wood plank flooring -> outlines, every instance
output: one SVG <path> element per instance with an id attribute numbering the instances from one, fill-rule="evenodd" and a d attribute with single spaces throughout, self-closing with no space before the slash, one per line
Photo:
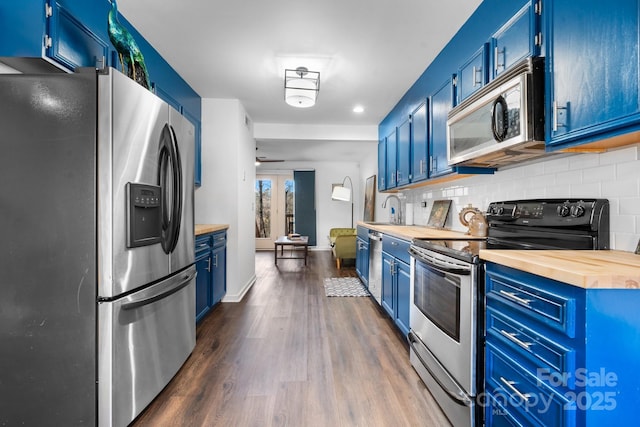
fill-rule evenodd
<path id="1" fill-rule="evenodd" d="M 173 380 L 134 422 L 132 426 L 367 426 L 450 426 L 445 417 L 409 363 L 408 346 L 391 321 L 373 299 L 365 297 L 325 297 L 323 283 L 325 277 L 356 276 L 355 268 L 346 266 L 337 271 L 330 251 L 310 251 L 308 267 L 299 260 L 282 260 L 275 268 L 272 252 L 257 252 L 256 257 L 257 281 L 241 303 L 221 303 L 197 326 L 197 343 L 193 353 Z"/>

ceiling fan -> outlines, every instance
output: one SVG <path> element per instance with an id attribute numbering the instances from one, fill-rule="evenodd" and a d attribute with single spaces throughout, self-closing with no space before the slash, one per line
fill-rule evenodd
<path id="1" fill-rule="evenodd" d="M 280 162 L 284 162 L 284 160 L 278 159 L 268 159 L 267 157 L 263 156 L 256 156 L 255 164 L 258 165 L 263 163 Z M 256 148 L 256 152 L 258 150 L 257 146 Z"/>

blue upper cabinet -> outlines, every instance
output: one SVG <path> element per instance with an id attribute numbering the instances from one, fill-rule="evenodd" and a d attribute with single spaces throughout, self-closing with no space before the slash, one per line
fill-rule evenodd
<path id="1" fill-rule="evenodd" d="M 57 2 L 52 1 L 45 4 L 46 30 L 44 41 L 47 56 L 67 69 L 72 71 L 78 67 L 100 67 L 112 65 L 110 58 L 111 46 L 108 38 L 102 38 L 77 19 L 69 9 Z M 104 13 L 109 13 L 103 10 Z"/>
<path id="2" fill-rule="evenodd" d="M 507 22 L 494 34 L 491 41 L 492 47 L 492 60 L 493 68 L 492 79 L 509 69 L 514 64 L 527 57 L 538 55 L 542 41 L 541 35 L 539 31 L 539 21 L 538 17 L 541 9 L 540 0 L 528 2 Z"/>
<path id="3" fill-rule="evenodd" d="M 585 0 L 578 3 L 570 0 L 556 0 L 544 3 L 547 40 L 546 45 L 547 65 L 546 95 L 547 101 L 547 142 L 551 145 L 570 145 L 616 135 L 639 128 L 640 111 L 639 88 L 639 2 L 635 0 L 613 0 L 605 2 L 593 0 Z"/>
<path id="4" fill-rule="evenodd" d="M 396 185 L 401 186 L 409 184 L 411 179 L 410 168 L 410 161 L 411 149 L 410 145 L 411 133 L 411 120 L 409 118 L 400 125 L 397 130 L 397 162 Z"/>
<path id="5" fill-rule="evenodd" d="M 467 98 L 487 83 L 489 74 L 488 71 L 489 57 L 488 52 L 489 48 L 489 44 L 485 42 L 482 47 L 475 52 L 468 61 L 463 64 L 458 71 L 457 78 L 457 86 L 458 104 Z"/>
<path id="6" fill-rule="evenodd" d="M 430 178 L 441 176 L 452 172 L 452 167 L 448 166 L 447 155 L 447 120 L 449 111 L 453 108 L 454 98 L 454 89 L 453 80 L 454 76 L 450 76 L 430 97 L 430 136 L 429 140 L 430 162 Z"/>
<path id="7" fill-rule="evenodd" d="M 424 180 L 428 177 L 428 131 L 427 104 L 425 101 L 412 113 L 411 118 L 411 181 L 416 182 Z"/>
<path id="8" fill-rule="evenodd" d="M 386 177 L 386 189 L 396 188 L 397 184 L 397 130 L 395 129 L 386 137 L 386 171 L 385 173 Z"/>
<path id="9" fill-rule="evenodd" d="M 0 41 L 0 57 L 34 57 L 39 58 L 43 57 L 44 53 L 45 15 L 45 2 L 42 0 L 23 0 L 19 1 L 4 1 L 0 2 Z"/>
<path id="10" fill-rule="evenodd" d="M 379 191 L 383 191 L 386 190 L 386 138 L 381 138 L 378 144 L 378 181 L 377 186 Z"/>

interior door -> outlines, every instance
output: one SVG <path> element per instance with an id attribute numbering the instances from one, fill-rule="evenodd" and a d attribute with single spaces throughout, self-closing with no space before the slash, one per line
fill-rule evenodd
<path id="1" fill-rule="evenodd" d="M 283 175 L 257 175 L 255 186 L 255 228 L 256 250 L 274 250 L 274 242 L 277 237 L 294 232 L 293 199 L 294 201 L 293 176 L 288 173 Z"/>

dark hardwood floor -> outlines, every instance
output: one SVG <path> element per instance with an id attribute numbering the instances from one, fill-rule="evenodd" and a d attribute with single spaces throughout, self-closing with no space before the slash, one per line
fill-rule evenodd
<path id="1" fill-rule="evenodd" d="M 256 253 L 257 281 L 241 303 L 219 303 L 197 327 L 197 343 L 194 351 L 177 375 L 132 425 L 138 426 L 445 426 L 449 423 L 409 363 L 407 345 L 391 321 L 370 297 L 325 297 L 323 278 L 341 276 L 356 276 L 355 268 L 346 266 L 338 271 L 329 251 L 310 252 L 308 267 L 299 260 L 279 260 L 277 269 L 273 262 L 273 252 Z"/>

